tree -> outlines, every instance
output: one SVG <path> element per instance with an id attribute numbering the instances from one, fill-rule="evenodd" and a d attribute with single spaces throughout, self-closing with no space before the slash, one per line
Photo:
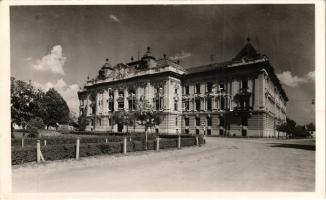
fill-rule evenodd
<path id="1" fill-rule="evenodd" d="M 296 122 L 293 120 L 287 117 L 286 119 L 286 123 L 284 123 L 280 125 L 279 124 L 276 128 L 277 131 L 281 131 L 286 133 L 287 135 L 288 136 L 292 134 L 294 134 L 295 129 L 296 125 Z"/>
<path id="2" fill-rule="evenodd" d="M 45 93 L 42 104 L 44 106 L 45 110 L 43 117 L 44 122 L 47 127 L 52 126 L 57 127 L 58 124 L 65 124 L 69 123 L 69 119 L 70 113 L 69 108 L 66 102 L 60 94 L 53 88 L 51 88 Z"/>
<path id="3" fill-rule="evenodd" d="M 153 107 L 146 101 L 140 101 L 138 105 L 137 109 L 135 113 L 135 117 L 139 125 L 141 125 L 145 127 L 145 136 L 146 150 L 147 148 L 147 142 L 148 134 L 148 130 L 150 131 L 152 127 L 158 126 L 161 122 L 162 121 L 160 116 L 161 114 L 161 112 L 159 111 L 155 111 Z"/>
<path id="4" fill-rule="evenodd" d="M 37 104 L 38 98 L 37 93 L 38 91 L 33 87 L 31 83 L 27 83 L 23 81 L 19 80 L 17 80 L 13 77 L 11 77 L 11 126 L 13 129 L 13 124 L 16 124 L 20 126 L 25 130 L 27 124 L 32 118 L 36 116 L 35 110 L 36 110 L 38 106 Z M 12 133 L 12 137 L 14 137 L 13 135 Z"/>
<path id="5" fill-rule="evenodd" d="M 44 124 L 42 118 L 38 117 L 36 117 L 32 119 L 27 123 L 27 130 L 30 134 L 28 135 L 31 137 L 39 137 L 39 129 L 43 129 L 44 128 Z"/>
<path id="6" fill-rule="evenodd" d="M 114 124 L 118 124 L 123 125 L 127 127 L 127 133 L 129 133 L 129 126 L 130 126 L 134 125 L 134 121 L 135 117 L 134 113 L 128 112 L 124 111 L 126 110 L 122 110 L 120 111 L 114 111 L 112 117 L 113 122 Z"/>

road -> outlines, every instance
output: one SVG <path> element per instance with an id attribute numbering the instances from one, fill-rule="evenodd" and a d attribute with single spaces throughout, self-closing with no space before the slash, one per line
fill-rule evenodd
<path id="1" fill-rule="evenodd" d="M 118 155 L 108 155 L 85 158 L 78 161 L 74 160 L 54 161 L 39 165 L 30 163 L 19 166 L 13 166 L 13 192 L 139 192 L 185 192 L 189 191 L 206 192 L 249 191 L 255 192 L 266 191 L 314 191 L 315 173 L 315 151 L 305 145 L 314 143 L 308 140 L 292 140 L 282 141 L 274 139 L 207 138 L 207 144 L 200 147 L 189 147 L 178 150 L 163 150 L 159 152 L 151 151 L 130 153 L 126 156 Z"/>

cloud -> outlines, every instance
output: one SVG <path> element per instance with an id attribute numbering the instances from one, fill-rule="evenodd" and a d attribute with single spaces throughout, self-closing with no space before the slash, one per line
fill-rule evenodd
<path id="1" fill-rule="evenodd" d="M 48 91 L 50 88 L 54 88 L 55 89 L 60 93 L 67 103 L 70 109 L 70 111 L 76 113 L 77 115 L 79 111 L 78 106 L 79 108 L 79 102 L 77 93 L 79 89 L 80 88 L 78 84 L 74 84 L 68 85 L 62 78 L 54 82 L 48 82 L 44 84 L 43 84 L 36 82 L 32 82 L 35 87 L 44 91 Z"/>
<path id="2" fill-rule="evenodd" d="M 120 23 L 120 19 L 116 16 L 112 14 L 109 16 L 110 19 L 116 22 Z"/>
<path id="3" fill-rule="evenodd" d="M 192 54 L 188 52 L 180 51 L 182 52 L 175 55 L 176 56 L 169 57 L 170 60 L 179 60 L 187 58 L 192 56 Z"/>
<path id="4" fill-rule="evenodd" d="M 306 82 L 314 81 L 315 77 L 315 72 L 312 72 L 314 71 L 308 73 L 304 76 L 303 77 L 299 77 L 295 75 L 291 75 L 293 74 L 289 71 L 285 71 L 277 75 L 278 77 L 283 84 L 288 86 L 291 87 L 296 87 L 303 83 L 308 83 Z"/>
<path id="5" fill-rule="evenodd" d="M 66 59 L 66 57 L 64 57 L 62 52 L 63 50 L 61 45 L 56 45 L 54 46 L 53 46 L 51 51 L 50 54 L 43 56 L 42 58 L 37 60 L 35 64 L 32 65 L 32 66 L 35 70 L 44 71 L 48 71 L 53 73 L 58 74 L 64 75 L 64 72 L 63 67 L 65 63 Z"/>

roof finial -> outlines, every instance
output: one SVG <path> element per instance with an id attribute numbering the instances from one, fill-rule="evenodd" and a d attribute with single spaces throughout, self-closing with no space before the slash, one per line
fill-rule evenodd
<path id="1" fill-rule="evenodd" d="M 134 59 L 132 55 L 131 57 L 131 61 L 135 60 Z"/>
<path id="2" fill-rule="evenodd" d="M 147 53 L 150 53 L 150 47 L 148 45 L 147 49 Z"/>
<path id="3" fill-rule="evenodd" d="M 250 42 L 250 38 L 248 34 L 247 40 L 248 44 Z"/>
<path id="4" fill-rule="evenodd" d="M 107 58 L 104 60 L 107 62 L 110 60 Z"/>

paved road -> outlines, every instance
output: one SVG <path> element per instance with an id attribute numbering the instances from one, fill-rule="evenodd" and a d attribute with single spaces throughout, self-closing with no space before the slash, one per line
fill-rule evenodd
<path id="1" fill-rule="evenodd" d="M 71 160 L 50 162 L 43 165 L 30 164 L 13 167 L 13 192 L 118 192 L 128 191 L 132 192 L 141 191 L 161 192 L 172 191 L 178 192 L 193 191 L 308 191 L 314 191 L 315 172 L 314 168 L 315 158 L 315 152 L 309 145 L 314 144 L 309 140 L 287 140 L 285 147 L 282 141 L 272 139 L 268 140 L 263 139 L 207 138 L 207 144 L 201 147 L 190 147 L 179 150 L 167 150 L 159 152 L 139 152 L 131 153 L 127 156 L 115 155 L 86 158 L 79 161 Z"/>

